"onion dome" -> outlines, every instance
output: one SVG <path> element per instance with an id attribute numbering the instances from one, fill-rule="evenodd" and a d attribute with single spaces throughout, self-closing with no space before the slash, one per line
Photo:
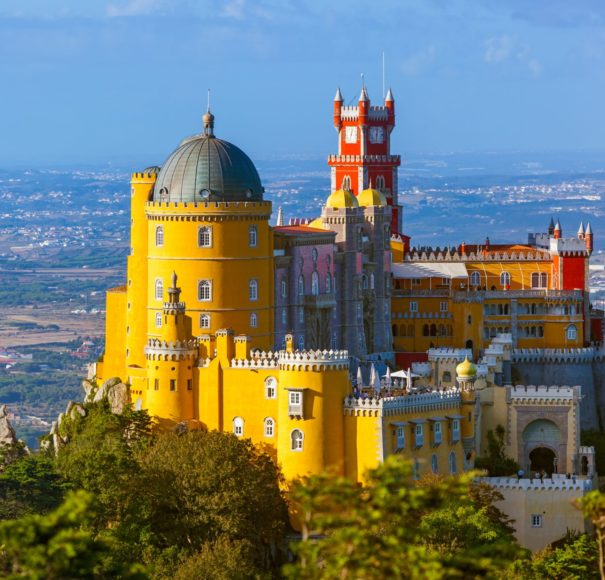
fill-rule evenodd
<path id="1" fill-rule="evenodd" d="M 456 366 L 456 375 L 460 378 L 467 379 L 476 377 L 477 373 L 477 369 L 475 364 L 468 360 L 468 357 L 465 357 L 465 360 Z"/>
<path id="2" fill-rule="evenodd" d="M 385 207 L 387 203 L 385 196 L 379 191 L 370 187 L 370 188 L 364 190 L 358 195 L 357 199 L 359 206 L 367 207 L 374 206 Z"/>
<path id="3" fill-rule="evenodd" d="M 350 192 L 343 189 L 341 189 L 333 192 L 328 198 L 326 202 L 326 207 L 337 209 L 344 208 L 354 208 L 359 206 L 358 202 L 354 195 Z"/>
<path id="4" fill-rule="evenodd" d="M 213 132 L 214 122 L 214 115 L 208 110 L 203 117 L 204 132 L 183 140 L 177 149 L 167 158 L 160 171 L 154 188 L 153 201 L 174 202 L 215 201 L 219 202 L 262 201 L 264 192 L 259 175 L 253 163 L 247 155 L 235 145 L 215 137 Z"/>

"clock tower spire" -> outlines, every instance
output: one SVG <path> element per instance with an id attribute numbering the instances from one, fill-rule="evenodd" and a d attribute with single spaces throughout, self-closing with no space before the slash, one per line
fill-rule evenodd
<path id="1" fill-rule="evenodd" d="M 328 163 L 331 168 L 331 192 L 341 189 L 349 190 L 356 196 L 373 182 L 375 188 L 383 193 L 392 209 L 391 233 L 396 234 L 401 232 L 401 214 L 398 202 L 398 188 L 397 171 L 401 161 L 399 155 L 390 155 L 390 136 L 395 124 L 395 104 L 391 88 L 387 94 L 383 105 L 372 105 L 365 85 L 362 81 L 362 87 L 358 102 L 355 106 L 344 106 L 342 95 L 339 88 L 334 101 L 334 125 L 338 134 L 338 154 L 329 156 Z"/>

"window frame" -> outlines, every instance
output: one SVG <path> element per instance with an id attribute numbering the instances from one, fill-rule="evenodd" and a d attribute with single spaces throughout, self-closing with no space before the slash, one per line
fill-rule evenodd
<path id="1" fill-rule="evenodd" d="M 250 248 L 256 248 L 258 245 L 258 229 L 256 225 L 250 225 L 248 231 L 248 244 Z"/>
<path id="2" fill-rule="evenodd" d="M 290 436 L 290 450 L 294 452 L 302 452 L 304 448 L 304 433 L 300 428 L 296 428 L 291 431 Z M 299 435 L 295 440 L 295 434 Z"/>
<path id="3" fill-rule="evenodd" d="M 213 285 L 211 279 L 202 279 L 198 281 L 198 301 L 203 302 L 211 302 L 212 300 Z M 207 297 L 205 297 L 206 293 L 202 288 L 207 289 Z"/>
<path id="4" fill-rule="evenodd" d="M 198 229 L 198 248 L 211 248 L 213 241 L 213 235 L 212 226 L 200 226 Z M 202 237 L 207 235 L 207 241 Z"/>

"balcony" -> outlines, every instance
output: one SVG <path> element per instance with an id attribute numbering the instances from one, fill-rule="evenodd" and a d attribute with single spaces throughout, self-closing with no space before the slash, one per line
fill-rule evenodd
<path id="1" fill-rule="evenodd" d="M 304 295 L 304 306 L 309 308 L 322 309 L 327 309 L 334 308 L 336 304 L 335 298 L 333 293 L 328 294 L 308 295 Z"/>
<path id="2" fill-rule="evenodd" d="M 574 300 L 581 301 L 584 293 L 580 290 L 565 290 L 529 289 L 527 290 L 510 290 L 476 291 L 472 290 L 466 291 L 455 291 L 453 294 L 454 301 L 458 302 L 471 301 L 483 302 L 484 300 L 495 299 L 513 299 L 524 298 L 529 299 L 533 298 L 552 299 Z"/>

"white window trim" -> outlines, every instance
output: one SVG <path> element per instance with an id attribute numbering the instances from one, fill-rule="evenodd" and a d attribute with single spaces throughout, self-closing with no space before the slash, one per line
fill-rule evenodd
<path id="1" fill-rule="evenodd" d="M 213 231 L 212 226 L 200 226 L 198 229 L 198 247 L 203 248 L 211 248 L 213 244 Z M 202 230 L 208 230 L 208 244 L 201 244 L 201 238 Z"/>
<path id="2" fill-rule="evenodd" d="M 213 289 L 213 285 L 212 280 L 208 279 L 203 279 L 198 281 L 198 301 L 205 302 L 210 302 L 212 301 Z M 201 293 L 200 291 L 202 286 L 201 286 L 203 282 L 208 282 L 209 297 L 207 298 L 203 298 L 201 297 Z"/>
<path id="3" fill-rule="evenodd" d="M 304 437 L 305 439 L 304 433 L 301 429 L 297 428 L 291 431 L 290 436 L 290 447 L 291 451 L 296 452 L 302 452 L 304 448 Z M 297 439 L 297 444 L 294 448 L 294 441 L 293 436 L 296 431 L 301 435 L 300 439 Z M 300 445 L 299 447 L 298 441 L 300 441 Z"/>
<path id="4" fill-rule="evenodd" d="M 273 438 L 275 435 L 275 422 L 273 418 L 271 417 L 267 417 L 264 421 L 264 437 L 267 438 Z M 270 427 L 270 431 L 269 433 L 269 429 Z"/>

